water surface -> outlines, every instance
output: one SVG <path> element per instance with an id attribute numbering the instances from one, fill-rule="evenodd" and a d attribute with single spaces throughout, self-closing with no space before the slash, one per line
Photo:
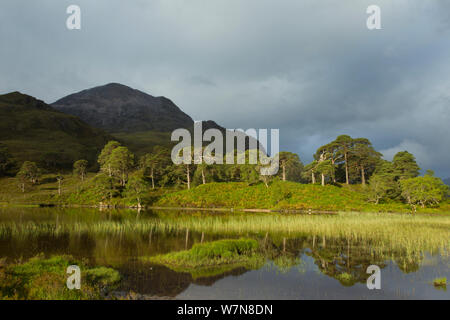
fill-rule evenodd
<path id="1" fill-rule="evenodd" d="M 387 244 L 372 244 L 368 241 L 339 238 L 325 238 L 315 234 L 263 233 L 258 234 L 245 232 L 223 234 L 206 230 L 202 232 L 167 227 L 168 221 L 188 215 L 200 224 L 206 215 L 220 220 L 225 218 L 225 214 L 203 213 L 136 211 L 99 211 L 91 209 L 27 208 L 2 208 L 0 212 L 0 256 L 10 262 L 27 259 L 41 253 L 47 256 L 58 254 L 70 254 L 77 258 L 87 259 L 91 265 L 109 266 L 118 270 L 123 277 L 118 291 L 138 293 L 150 298 L 209 299 L 450 299 L 449 291 L 435 288 L 432 284 L 432 279 L 444 277 L 450 278 L 450 258 L 439 250 L 432 252 L 423 251 L 419 254 L 412 254 L 408 248 L 404 250 L 393 249 Z M 184 272 L 176 272 L 164 266 L 141 262 L 140 257 L 188 249 L 195 243 L 240 237 L 250 237 L 258 240 L 268 253 L 264 264 L 253 267 L 220 268 L 212 274 L 192 274 Z M 369 276 L 366 272 L 368 265 L 378 265 L 381 269 L 381 290 L 367 290 L 366 281 Z M 152 224 L 156 226 L 143 233 L 142 224 Z M 162 220 L 166 223 L 164 229 L 157 226 Z M 120 225 L 128 226 L 124 229 L 113 229 Z"/>

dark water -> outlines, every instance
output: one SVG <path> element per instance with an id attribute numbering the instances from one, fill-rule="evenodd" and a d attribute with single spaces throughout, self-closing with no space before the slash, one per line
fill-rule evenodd
<path id="1" fill-rule="evenodd" d="M 41 253 L 49 256 L 55 254 L 68 254 L 88 260 L 90 264 L 113 267 L 121 273 L 122 279 L 119 290 L 126 292 L 132 291 L 148 297 L 166 297 L 187 299 L 450 299 L 450 292 L 443 289 L 437 289 L 432 284 L 432 279 L 446 277 L 450 280 L 450 258 L 436 253 L 431 254 L 426 252 L 419 257 L 400 252 L 377 252 L 365 243 L 351 242 L 346 239 L 324 239 L 311 235 L 298 235 L 244 234 L 258 240 L 270 253 L 265 263 L 252 269 L 241 267 L 220 270 L 211 276 L 205 276 L 173 271 L 167 267 L 141 262 L 140 257 L 188 249 L 195 243 L 227 238 L 237 238 L 244 235 L 230 234 L 214 234 L 155 229 L 150 232 L 96 232 L 75 228 L 57 232 L 50 231 L 56 226 L 73 226 L 79 223 L 96 225 L 111 221 L 121 224 L 150 221 L 156 222 L 162 217 L 152 212 L 101 212 L 93 210 L 29 209 L 0 209 L 0 258 L 7 258 L 8 262 L 27 259 Z M 369 276 L 366 272 L 368 265 L 378 265 L 381 269 L 381 290 L 367 290 L 366 281 Z M 31 223 L 35 227 L 34 231 L 14 231 L 13 225 L 27 225 Z M 195 219 L 203 218 L 199 214 Z"/>

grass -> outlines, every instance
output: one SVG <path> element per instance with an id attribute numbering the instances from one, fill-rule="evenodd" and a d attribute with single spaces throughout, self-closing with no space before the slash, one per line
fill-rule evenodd
<path id="1" fill-rule="evenodd" d="M 210 183 L 186 190 L 165 194 L 156 202 L 154 206 L 212 208 L 265 209 L 302 210 L 335 211 L 378 212 L 411 212 L 410 207 L 400 202 L 393 202 L 377 205 L 366 202 L 363 189 L 355 192 L 355 188 L 345 186 L 339 187 L 331 185 L 322 186 L 318 185 L 303 184 L 286 181 L 274 181 L 268 189 L 262 184 L 251 185 L 241 182 L 217 183 Z M 446 203 L 439 208 L 421 210 L 425 212 L 438 212 L 445 211 L 450 212 L 450 205 Z"/>
<path id="2" fill-rule="evenodd" d="M 9 206 L 35 206 L 43 204 L 46 205 L 70 205 L 75 206 L 82 205 L 93 206 L 98 205 L 102 198 L 95 189 L 93 179 L 96 174 L 89 172 L 84 181 L 72 174 L 64 174 L 61 189 L 61 195 L 58 194 L 58 184 L 56 178 L 56 174 L 44 174 L 41 178 L 39 183 L 35 185 L 26 185 L 26 193 L 22 193 L 19 187 L 19 181 L 15 178 L 6 178 L 0 179 L 0 205 Z M 136 201 L 134 198 L 120 197 L 114 197 L 111 202 L 108 199 L 108 204 L 123 207 L 136 205 Z M 147 203 L 152 202 L 155 197 L 159 197 L 162 193 L 166 192 L 170 189 L 158 189 L 150 190 L 143 198 Z"/>
<path id="3" fill-rule="evenodd" d="M 27 185 L 25 194 L 19 188 L 19 184 L 16 178 L 5 178 L 0 180 L 0 204 L 7 205 L 21 205 L 58 204 L 64 202 L 64 199 L 70 194 L 77 194 L 83 184 L 79 178 L 71 174 L 66 174 L 62 183 L 62 196 L 58 196 L 58 186 L 55 174 L 45 174 L 40 178 L 40 183 L 33 186 Z M 92 178 L 94 174 L 89 174 L 88 178 Z"/>
<path id="4" fill-rule="evenodd" d="M 443 277 L 444 278 L 437 278 L 433 280 L 433 285 L 438 288 L 441 288 L 446 289 L 447 283 L 447 278 Z"/>
<path id="5" fill-rule="evenodd" d="M 337 279 L 342 285 L 347 286 L 351 286 L 355 283 L 355 279 L 354 278 L 351 274 L 344 272 L 345 273 L 338 274 L 336 277 Z"/>
<path id="6" fill-rule="evenodd" d="M 248 257 L 254 254 L 258 248 L 258 241 L 251 239 L 240 239 L 236 240 L 226 239 L 200 244 L 196 244 L 189 250 L 170 253 L 147 258 L 148 261 L 158 262 L 167 265 L 189 268 L 196 268 L 239 263 L 247 261 Z"/>
<path id="7" fill-rule="evenodd" d="M 39 255 L 24 263 L 18 263 L 7 265 L 0 269 L 0 299 L 4 299 L 47 300 L 68 300 L 91 299 L 103 299 L 102 289 L 107 286 L 112 287 L 117 284 L 120 279 L 119 273 L 115 270 L 103 267 L 96 268 L 88 267 L 84 262 L 75 260 L 72 256 L 53 256 L 49 258 Z M 69 290 L 66 285 L 67 276 L 66 271 L 69 265 L 77 265 L 82 269 L 81 280 L 81 290 Z"/>
<path id="8" fill-rule="evenodd" d="M 173 188 L 165 188 L 149 189 L 142 198 L 144 205 L 158 207 L 202 208 L 249 209 L 269 209 L 285 211 L 294 210 L 306 211 L 310 210 L 317 211 L 392 212 L 411 213 L 411 208 L 407 205 L 400 202 L 391 202 L 377 205 L 366 202 L 364 190 L 361 186 L 344 186 L 340 187 L 329 185 L 325 186 L 305 184 L 286 181 L 274 181 L 268 189 L 262 184 L 250 185 L 238 182 L 222 183 L 210 183 L 195 187 L 190 190 L 177 191 Z M 120 187 L 115 188 L 115 197 L 104 200 L 94 180 L 95 173 L 89 173 L 84 182 L 72 174 L 66 174 L 62 183 L 62 194 L 58 196 L 58 186 L 55 174 L 47 174 L 42 177 L 38 185 L 27 186 L 25 194 L 21 192 L 17 179 L 13 178 L 0 179 L 0 205 L 34 205 L 45 204 L 77 206 L 81 205 L 96 206 L 101 202 L 120 207 L 128 207 L 137 205 L 136 199 L 120 196 Z M 450 215 L 450 203 L 446 202 L 435 208 L 418 208 L 418 213 L 424 213 Z"/>
<path id="9" fill-rule="evenodd" d="M 450 252 L 450 217 L 446 216 L 389 214 L 385 213 L 340 213 L 336 215 L 307 215 L 274 213 L 254 214 L 239 213 L 227 214 L 184 213 L 164 211 L 155 214 L 148 218 L 136 219 L 136 213 L 122 215 L 129 218 L 105 219 L 94 219 L 96 215 L 88 215 L 84 218 L 79 218 L 66 221 L 62 219 L 58 222 L 43 223 L 32 221 L 25 222 L 11 220 L 0 222 L 0 236 L 78 233 L 84 232 L 102 235 L 111 235 L 130 234 L 146 236 L 152 231 L 157 232 L 184 231 L 188 229 L 194 232 L 224 235 L 242 235 L 251 234 L 264 235 L 269 232 L 273 236 L 293 237 L 306 235 L 337 239 L 342 238 L 354 241 L 362 241 L 365 245 L 382 250 L 389 248 L 399 250 L 405 250 L 409 253 L 427 251 L 431 253 L 439 251 L 446 253 Z M 39 210 L 37 209 L 23 209 L 27 210 Z"/>
<path id="10" fill-rule="evenodd" d="M 142 261 L 155 263 L 166 266 L 177 272 L 185 272 L 190 273 L 194 278 L 203 277 L 208 277 L 224 273 L 240 267 L 245 267 L 249 268 L 257 265 L 261 266 L 264 261 L 264 257 L 258 253 L 259 246 L 257 241 L 252 239 L 226 239 L 206 243 L 196 244 L 189 250 L 167 253 L 167 254 L 141 258 Z"/>

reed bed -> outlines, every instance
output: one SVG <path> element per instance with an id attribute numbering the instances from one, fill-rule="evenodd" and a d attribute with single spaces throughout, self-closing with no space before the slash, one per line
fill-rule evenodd
<path id="1" fill-rule="evenodd" d="M 150 233 L 182 231 L 187 230 L 194 232 L 205 232 L 210 234 L 235 235 L 257 234 L 291 238 L 308 235 L 334 239 L 349 239 L 353 242 L 366 243 L 381 249 L 386 248 L 395 248 L 408 252 L 427 251 L 431 253 L 438 251 L 442 254 L 448 255 L 450 251 L 450 217 L 442 216 L 390 214 L 384 213 L 340 213 L 336 215 L 310 215 L 252 214 L 204 215 L 179 214 L 175 217 L 160 212 L 156 218 L 128 219 L 120 221 L 103 220 L 97 221 L 66 221 L 44 223 L 7 221 L 0 222 L 0 237 L 11 236 L 19 237 L 46 234 L 77 233 L 89 233 L 101 235 L 122 235 L 127 234 L 146 235 Z"/>

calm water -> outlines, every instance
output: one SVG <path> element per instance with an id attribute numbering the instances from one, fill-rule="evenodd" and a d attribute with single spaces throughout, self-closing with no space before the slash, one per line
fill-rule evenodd
<path id="1" fill-rule="evenodd" d="M 136 232 L 87 231 L 81 228 L 55 232 L 59 226 L 75 226 L 79 224 L 96 225 L 111 222 L 130 225 L 143 222 L 157 222 L 162 216 L 150 211 L 138 213 L 134 211 L 110 212 L 81 209 L 0 209 L 0 258 L 6 258 L 10 262 L 40 254 L 67 254 L 86 259 L 93 265 L 110 266 L 119 270 L 123 279 L 118 290 L 126 292 L 131 291 L 151 297 L 167 297 L 183 299 L 412 299 L 450 299 L 450 292 L 432 286 L 433 278 L 442 277 L 450 278 L 450 258 L 436 253 L 425 253 L 420 257 L 411 258 L 409 254 L 395 252 L 395 259 L 390 259 L 391 252 L 378 253 L 369 246 L 342 239 L 324 239 L 313 235 L 229 234 L 225 235 L 168 230 L 155 230 L 148 233 Z M 241 236 L 252 237 L 256 239 L 272 252 L 272 258 L 268 258 L 265 264 L 251 270 L 245 268 L 223 269 L 212 277 L 175 272 L 166 267 L 140 262 L 139 257 L 148 256 L 189 248 L 196 243 L 228 238 L 237 238 Z M 368 290 L 366 286 L 367 266 L 377 264 L 381 269 L 381 290 Z M 17 230 L 13 226 L 22 226 L 33 225 L 34 231 Z M 176 215 L 190 213 L 170 213 L 176 220 Z M 202 214 L 193 215 L 201 220 Z"/>

